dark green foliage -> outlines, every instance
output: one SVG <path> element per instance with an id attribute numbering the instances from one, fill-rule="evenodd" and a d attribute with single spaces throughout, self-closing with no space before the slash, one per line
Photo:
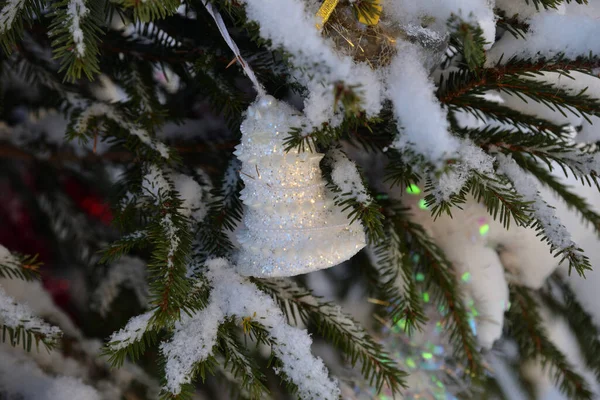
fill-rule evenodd
<path id="1" fill-rule="evenodd" d="M 47 351 L 53 350 L 58 344 L 58 338 L 47 336 L 37 329 L 27 328 L 22 325 L 15 327 L 10 327 L 4 324 L 0 323 L 1 334 L 1 342 L 8 342 L 12 347 L 21 345 L 23 349 L 29 352 L 32 350 L 32 345 L 35 345 L 36 350 L 39 350 L 40 342 Z"/>
<path id="2" fill-rule="evenodd" d="M 328 302 L 324 302 L 313 296 L 311 292 L 298 286 L 294 281 L 283 279 L 256 280 L 257 285 L 263 290 L 271 294 L 283 310 L 288 310 L 287 319 L 297 324 L 298 318 L 305 323 L 310 322 L 314 323 L 318 332 L 343 351 L 353 366 L 360 362 L 362 374 L 369 383 L 380 390 L 385 385 L 395 392 L 399 391 L 404 385 L 405 372 L 399 370 L 392 358 L 383 350 L 382 346 L 374 341 L 350 316 L 343 314 L 339 306 Z"/>
<path id="3" fill-rule="evenodd" d="M 73 23 L 73 18 L 69 14 L 70 0 L 63 0 L 53 4 L 54 11 L 52 15 L 53 21 L 50 27 L 50 35 L 55 58 L 60 59 L 61 66 L 59 72 L 64 72 L 67 79 L 73 81 L 81 78 L 82 73 L 90 80 L 100 72 L 98 43 L 102 34 L 102 26 L 104 22 L 104 1 L 89 0 L 84 2 L 88 12 L 84 13 L 79 23 L 83 39 L 82 54 L 79 54 L 78 46 L 75 42 L 70 28 Z M 75 12 L 80 15 L 84 10 Z M 79 4 L 74 7 L 79 8 Z"/>
<path id="4" fill-rule="evenodd" d="M 482 360 L 477 348 L 477 343 L 470 326 L 468 313 L 463 301 L 459 284 L 452 265 L 446 258 L 443 252 L 431 239 L 420 225 L 411 221 L 406 211 L 396 207 L 393 214 L 394 222 L 405 251 L 409 249 L 410 260 L 413 264 L 413 271 L 423 271 L 425 278 L 425 286 L 432 294 L 433 302 L 447 311 L 447 327 L 450 341 L 453 345 L 454 356 L 464 363 L 470 375 L 474 377 L 481 377 L 483 372 Z"/>
<path id="5" fill-rule="evenodd" d="M 481 27 L 477 24 L 470 24 L 456 17 L 452 17 L 449 22 L 449 25 L 453 33 L 451 44 L 455 46 L 460 53 L 464 56 L 464 61 L 470 71 L 475 71 L 482 67 L 485 62 L 486 58 L 484 46 L 486 44 Z"/>
<path id="6" fill-rule="evenodd" d="M 539 361 L 545 370 L 549 371 L 561 391 L 571 399 L 592 399 L 593 396 L 584 378 L 575 371 L 564 355 L 549 338 L 536 300 L 533 292 L 529 289 L 512 285 L 510 289 L 511 308 L 507 314 L 508 324 L 508 333 L 516 342 L 519 348 L 520 358 L 525 359 L 534 359 Z"/>

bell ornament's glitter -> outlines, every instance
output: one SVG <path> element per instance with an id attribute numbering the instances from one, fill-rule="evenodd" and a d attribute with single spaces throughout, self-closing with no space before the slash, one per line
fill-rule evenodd
<path id="1" fill-rule="evenodd" d="M 295 149 L 285 152 L 284 141 L 291 128 L 303 126 L 303 118 L 292 107 L 269 96 L 263 96 L 250 106 L 241 127 L 242 139 L 234 154 L 242 161 L 241 177 L 245 184 L 240 197 L 245 205 L 243 225 L 237 236 L 241 248 L 237 259 L 238 272 L 243 275 L 261 277 L 293 276 L 334 266 L 350 258 L 366 245 L 363 226 L 357 220 L 351 224 L 342 209 L 333 203 L 333 195 L 327 188 L 318 165 L 324 154 L 305 152 Z"/>

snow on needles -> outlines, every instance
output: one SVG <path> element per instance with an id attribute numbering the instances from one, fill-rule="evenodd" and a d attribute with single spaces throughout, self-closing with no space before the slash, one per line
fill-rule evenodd
<path id="1" fill-rule="evenodd" d="M 32 310 L 26 305 L 16 303 L 12 297 L 8 296 L 2 287 L 0 287 L 0 325 L 6 327 L 15 329 L 21 327 L 27 330 L 38 333 L 46 337 L 50 341 L 56 340 L 60 337 L 61 333 L 59 328 L 48 324 L 41 319 L 33 315 Z"/>
<path id="2" fill-rule="evenodd" d="M 73 41 L 77 55 L 81 58 L 85 56 L 85 51 L 84 34 L 81 25 L 82 19 L 89 13 L 89 9 L 85 5 L 85 0 L 70 0 L 67 7 L 67 14 L 70 20 L 69 30 L 72 35 Z"/>
<path id="3" fill-rule="evenodd" d="M 342 120 L 332 121 L 334 101 L 333 84 L 337 81 L 342 81 L 349 86 L 357 85 L 363 101 L 362 105 L 368 116 L 373 116 L 379 113 L 381 106 L 382 85 L 376 73 L 365 63 L 355 63 L 350 57 L 337 54 L 328 40 L 323 37 L 316 27 L 317 19 L 307 8 L 303 0 L 242 0 L 246 5 L 246 11 L 249 19 L 260 23 L 260 36 L 269 39 L 277 47 L 282 47 L 293 56 L 295 65 L 301 69 L 306 68 L 311 74 L 299 72 L 297 78 L 309 88 L 310 95 L 305 101 L 305 113 L 314 127 L 324 122 L 336 123 Z"/>
<path id="4" fill-rule="evenodd" d="M 370 204 L 372 200 L 363 183 L 355 163 L 347 158 L 345 154 L 340 149 L 333 149 L 328 154 L 328 159 L 330 162 L 332 169 L 331 177 L 336 186 L 338 186 L 341 190 L 342 195 L 346 195 L 354 199 L 359 203 L 366 205 Z"/>
<path id="5" fill-rule="evenodd" d="M 0 11 L 0 33 L 4 33 L 9 30 L 10 30 L 17 15 L 22 9 L 24 7 L 26 0 L 8 0 Z"/>
<path id="6" fill-rule="evenodd" d="M 523 196 L 524 200 L 532 202 L 534 216 L 539 220 L 547 237 L 551 245 L 561 250 L 570 249 L 575 249 L 577 248 L 571 239 L 571 235 L 556 215 L 555 209 L 547 204 L 542 198 L 538 191 L 537 184 L 535 180 L 521 169 L 512 158 L 508 157 L 503 154 L 498 153 L 496 157 L 499 163 L 499 171 L 505 174 L 513 183 L 516 190 Z"/>
<path id="7" fill-rule="evenodd" d="M 272 298 L 258 290 L 256 286 L 236 273 L 226 259 L 213 259 L 206 262 L 207 270 L 205 276 L 212 287 L 208 306 L 190 317 L 185 317 L 176 325 L 175 332 L 171 340 L 161 345 L 161 350 L 166 359 L 166 388 L 174 394 L 180 393 L 182 384 L 190 382 L 194 365 L 205 360 L 211 353 L 217 337 L 219 324 L 227 317 L 250 318 L 262 324 L 269 332 L 274 342 L 272 349 L 275 355 L 283 364 L 281 370 L 298 388 L 298 393 L 301 398 L 338 399 L 340 394 L 337 383 L 328 377 L 328 372 L 322 360 L 313 356 L 310 349 L 312 341 L 306 331 L 288 325 L 282 312 L 277 306 Z"/>
<path id="8" fill-rule="evenodd" d="M 129 320 L 125 327 L 112 334 L 107 345 L 111 351 L 116 351 L 127 347 L 136 342 L 141 340 L 143 335 L 149 328 L 149 324 L 155 310 L 151 310 L 143 314 L 134 317 Z"/>

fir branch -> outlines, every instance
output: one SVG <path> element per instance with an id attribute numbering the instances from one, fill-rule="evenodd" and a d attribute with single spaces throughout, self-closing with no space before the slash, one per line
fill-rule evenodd
<path id="1" fill-rule="evenodd" d="M 144 353 L 146 349 L 156 344 L 158 337 L 158 332 L 156 326 L 151 322 L 154 310 L 131 318 L 125 327 L 114 333 L 106 344 L 103 351 L 103 355 L 108 357 L 113 367 L 121 367 L 128 356 L 134 362 Z"/>
<path id="2" fill-rule="evenodd" d="M 23 255 L 12 253 L 11 254 L 0 259 L 0 278 L 13 279 L 18 279 L 30 281 L 35 280 L 39 278 L 39 269 L 42 263 L 37 259 L 38 255 Z M 2 250 L 2 246 L 0 244 L 0 251 Z"/>
<path id="3" fill-rule="evenodd" d="M 341 207 L 343 212 L 350 209 L 350 211 L 347 216 L 351 223 L 357 220 L 361 221 L 366 230 L 367 236 L 370 243 L 373 243 L 383 236 L 383 215 L 380 211 L 380 207 L 367 190 L 365 186 L 365 181 L 357 167 L 340 149 L 331 149 L 323 160 L 323 172 L 328 183 L 327 187 L 334 193 L 334 200 L 335 204 Z"/>
<path id="4" fill-rule="evenodd" d="M 448 23 L 449 27 L 452 32 L 450 44 L 456 48 L 464 57 L 464 60 L 470 71 L 477 71 L 484 65 L 486 58 L 484 46 L 486 44 L 482 28 L 477 24 L 472 25 L 455 16 L 450 18 Z"/>
<path id="5" fill-rule="evenodd" d="M 240 386 L 243 391 L 247 393 L 250 398 L 255 399 L 264 399 L 269 398 L 269 390 L 264 384 L 264 375 L 259 369 L 251 358 L 245 353 L 236 337 L 236 330 L 232 329 L 232 325 L 227 323 L 219 327 L 216 351 L 223 355 L 224 359 L 221 366 L 232 373 L 236 381 Z"/>
<path id="6" fill-rule="evenodd" d="M 508 326 L 508 333 L 517 343 L 521 357 L 525 359 L 532 358 L 539 360 L 543 368 L 549 371 L 561 391 L 571 399 L 592 399 L 593 395 L 584 378 L 573 369 L 566 357 L 549 338 L 532 291 L 527 288 L 511 285 L 510 294 L 511 308 L 507 314 Z"/>
<path id="7" fill-rule="evenodd" d="M 293 281 L 285 279 L 254 280 L 260 288 L 271 295 L 279 304 L 283 310 L 291 310 L 287 316 L 289 322 L 293 319 L 296 323 L 296 313 L 303 322 L 314 321 L 319 333 L 331 341 L 345 353 L 349 356 L 350 363 L 354 366 L 360 361 L 362 374 L 369 382 L 380 390 L 385 385 L 395 392 L 405 385 L 403 379 L 407 374 L 399 369 L 383 349 L 381 345 L 377 343 L 349 316 L 344 314 L 339 306 L 326 302 L 322 302 L 309 291 L 300 287 Z"/>
<path id="8" fill-rule="evenodd" d="M 588 0 L 525 0 L 528 5 L 531 1 L 535 6 L 538 11 L 541 7 L 545 9 L 555 9 L 563 3 L 568 3 L 575 2 L 578 4 L 588 4 Z"/>
<path id="9" fill-rule="evenodd" d="M 538 61 L 511 59 L 506 64 L 480 70 L 476 73 L 463 69 L 450 73 L 444 77 L 437 94 L 440 101 L 445 104 L 452 104 L 463 96 L 468 95 L 483 95 L 486 91 L 495 90 L 517 96 L 527 103 L 527 99 L 544 104 L 551 109 L 559 112 L 566 116 L 566 112 L 581 116 L 589 121 L 589 117 L 597 114 L 600 107 L 600 101 L 588 95 L 583 91 L 574 94 L 551 84 L 530 79 L 539 76 L 545 72 L 556 72 L 568 75 L 570 71 L 575 71 L 589 74 L 591 69 L 600 65 L 600 61 L 596 58 L 579 58 L 575 60 L 567 60 L 560 56 L 553 59 L 543 59 Z"/>
<path id="10" fill-rule="evenodd" d="M 498 216 L 505 229 L 509 229 L 511 219 L 519 226 L 526 226 L 531 220 L 530 216 L 531 210 L 529 206 L 530 203 L 524 200 L 510 185 L 510 181 L 501 176 L 491 177 L 474 172 L 473 176 L 466 185 L 467 190 L 469 190 L 477 202 L 482 202 L 486 207 L 488 213 L 497 221 Z"/>
<path id="11" fill-rule="evenodd" d="M 32 344 L 35 344 L 37 349 L 41 342 L 47 350 L 51 350 L 56 347 L 62 334 L 59 328 L 50 325 L 34 315 L 32 311 L 25 305 L 16 303 L 13 298 L 7 295 L 4 290 L 0 286 L 0 316 L 1 342 L 7 342 L 13 346 L 22 345 L 26 351 L 31 351 Z"/>
<path id="12" fill-rule="evenodd" d="M 3 4 L 0 10 L 0 42 L 6 54 L 12 53 L 13 48 L 16 44 L 17 40 L 21 38 L 23 34 L 24 22 L 30 24 L 35 19 L 39 19 L 46 4 L 43 0 L 6 0 Z"/>
<path id="13" fill-rule="evenodd" d="M 459 285 L 452 264 L 448 261 L 443 252 L 432 240 L 424 230 L 422 226 L 411 221 L 408 216 L 406 210 L 395 207 L 394 212 L 402 241 L 412 253 L 412 261 L 415 269 L 423 271 L 425 276 L 425 283 L 429 290 L 433 293 L 435 302 L 447 311 L 449 337 L 454 349 L 454 356 L 459 360 L 465 363 L 467 369 L 472 377 L 481 377 L 483 372 L 482 360 L 477 348 L 477 343 L 469 323 L 469 315 L 459 290 Z"/>
<path id="14" fill-rule="evenodd" d="M 131 7 L 133 10 L 135 19 L 144 22 L 148 22 L 167 17 L 176 13 L 177 9 L 181 4 L 179 0 L 147 0 L 143 1 L 135 0 L 113 0 L 113 2 L 126 9 Z"/>
<path id="15" fill-rule="evenodd" d="M 52 46 L 55 58 L 60 59 L 61 66 L 59 72 L 65 72 L 65 79 L 73 82 L 81 77 L 82 73 L 91 81 L 95 75 L 100 73 L 98 44 L 101 36 L 104 13 L 102 1 L 84 0 L 62 0 L 53 4 L 54 11 L 52 15 L 53 21 L 50 27 L 49 35 L 52 40 Z"/>
<path id="16" fill-rule="evenodd" d="M 380 286 L 380 294 L 389 306 L 385 311 L 391 321 L 403 321 L 405 330 L 408 335 L 412 334 L 413 330 L 418 329 L 427 321 L 424 311 L 420 292 L 417 287 L 416 272 L 413 267 L 410 250 L 398 234 L 400 221 L 392 215 L 385 219 L 385 234 L 373 250 L 376 260 L 375 265 L 379 274 Z"/>
<path id="17" fill-rule="evenodd" d="M 552 283 L 557 286 L 561 293 L 563 302 L 559 304 L 555 299 L 553 302 L 554 306 L 558 308 L 563 316 L 568 322 L 575 335 L 582 350 L 582 354 L 588 367 L 595 373 L 596 379 L 600 379 L 600 330 L 594 322 L 592 317 L 577 300 L 577 296 L 565 280 L 561 279 L 558 273 L 554 273 L 550 278 Z"/>
<path id="18" fill-rule="evenodd" d="M 537 190 L 537 186 L 535 180 L 527 174 L 510 158 L 500 153 L 496 153 L 496 157 L 498 161 L 498 172 L 506 175 L 508 179 L 513 182 L 513 187 L 523 195 L 524 199 L 531 203 L 532 209 L 532 220 L 529 226 L 537 231 L 542 238 L 541 240 L 547 242 L 551 247 L 550 251 L 555 254 L 555 257 L 561 256 L 560 264 L 567 259 L 569 265 L 569 274 L 573 268 L 578 272 L 579 275 L 584 276 L 586 270 L 591 270 L 591 265 L 588 257 L 583 254 L 583 250 L 576 245 L 570 238 L 570 234 L 555 214 L 554 207 L 552 207 L 545 202 Z"/>
<path id="19" fill-rule="evenodd" d="M 557 194 L 566 202 L 568 208 L 576 210 L 580 215 L 584 222 L 590 223 L 598 235 L 600 235 L 600 215 L 591 208 L 586 199 L 569 190 L 567 186 L 562 183 L 543 165 L 531 159 L 521 155 L 513 154 L 513 158 L 519 166 L 533 175 L 537 178 L 539 182 L 553 190 Z"/>

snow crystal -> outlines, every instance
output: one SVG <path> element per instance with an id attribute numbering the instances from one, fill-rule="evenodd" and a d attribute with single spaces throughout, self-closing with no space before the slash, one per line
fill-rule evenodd
<path id="1" fill-rule="evenodd" d="M 8 0 L 0 12 L 0 33 L 4 33 L 12 28 L 12 25 L 16 16 L 21 10 L 24 6 L 26 1 L 24 0 Z"/>
<path id="2" fill-rule="evenodd" d="M 85 49 L 84 34 L 81 25 L 81 20 L 89 13 L 89 9 L 85 5 L 85 0 L 70 0 L 67 6 L 67 14 L 70 19 L 69 24 L 70 22 L 69 31 L 71 32 L 75 46 L 75 49 L 79 57 L 83 57 L 85 54 Z"/>
<path id="3" fill-rule="evenodd" d="M 395 113 L 399 120 L 399 128 L 401 132 L 392 145 L 395 148 L 401 151 L 408 147 L 425 156 L 434 162 L 439 163 L 445 158 L 458 151 L 460 144 L 459 140 L 449 133 L 449 124 L 447 120 L 447 114 L 435 97 L 435 86 L 429 79 L 423 65 L 421 55 L 418 48 L 411 44 L 404 42 L 399 46 L 398 54 L 392 62 L 388 78 L 388 96 L 393 100 Z"/>
<path id="4" fill-rule="evenodd" d="M 112 352 L 125 348 L 141 339 L 144 333 L 148 330 L 148 326 L 151 318 L 154 313 L 154 309 L 143 314 L 134 317 L 129 320 L 125 327 L 112 334 L 109 340 L 108 346 Z"/>
<path id="5" fill-rule="evenodd" d="M 336 53 L 329 42 L 322 36 L 316 27 L 316 15 L 308 10 L 304 1 L 298 0 L 242 0 L 246 5 L 246 11 L 249 19 L 259 22 L 261 37 L 270 39 L 274 46 L 282 47 L 293 56 L 293 63 L 298 67 L 297 78 L 309 88 L 309 95 L 305 102 L 305 113 L 313 126 L 318 126 L 325 122 L 333 123 L 342 119 L 333 120 L 334 113 L 333 109 L 334 103 L 333 84 L 338 81 L 342 81 L 349 86 L 357 85 L 361 93 L 362 105 L 368 116 L 373 116 L 379 113 L 381 106 L 382 85 L 374 71 L 364 63 L 356 63 L 349 57 Z M 311 75 L 302 73 L 301 69 L 308 69 Z"/>
<path id="6" fill-rule="evenodd" d="M 17 261 L 7 248 L 0 244 L 0 264 L 4 265 L 15 264 Z"/>
<path id="7" fill-rule="evenodd" d="M 225 317 L 232 316 L 250 318 L 259 322 L 267 329 L 274 340 L 273 351 L 283 364 L 281 369 L 292 382 L 297 384 L 300 398 L 338 399 L 340 391 L 336 383 L 328 377 L 328 373 L 321 359 L 314 357 L 310 350 L 312 341 L 306 331 L 288 325 L 282 312 L 277 306 L 272 298 L 258 290 L 256 286 L 237 274 L 225 259 L 213 259 L 205 263 L 208 269 L 205 275 L 212 287 L 208 306 L 191 317 L 185 319 L 177 326 L 172 341 L 160 346 L 167 359 L 166 365 L 167 389 L 176 394 L 180 392 L 182 384 L 189 382 L 189 374 L 195 364 L 206 359 L 212 352 L 218 326 Z"/>
<path id="8" fill-rule="evenodd" d="M 335 149 L 328 154 L 332 168 L 331 177 L 336 186 L 340 188 L 343 195 L 347 195 L 364 205 L 370 204 L 372 200 L 363 183 L 355 163 L 347 158 L 341 150 Z"/>
<path id="9" fill-rule="evenodd" d="M 32 310 L 26 305 L 16 303 L 12 297 L 8 296 L 2 287 L 0 287 L 0 325 L 12 328 L 22 327 L 28 330 L 34 331 L 46 336 L 50 339 L 56 339 L 62 334 L 59 328 L 48 324 L 41 319 L 33 315 Z"/>
<path id="10" fill-rule="evenodd" d="M 505 174 L 513 183 L 516 190 L 523 196 L 524 200 L 532 202 L 533 211 L 535 216 L 541 223 L 545 233 L 552 245 L 562 250 L 575 247 L 570 234 L 556 215 L 555 210 L 544 201 L 539 193 L 535 179 L 525 173 L 516 163 L 513 159 L 502 154 L 497 154 L 496 157 L 499 163 L 499 171 Z"/>
<path id="11" fill-rule="evenodd" d="M 488 53 L 486 65 L 493 66 L 501 60 L 505 63 L 514 56 L 524 58 L 553 57 L 563 53 L 567 58 L 574 58 L 592 53 L 596 54 L 600 53 L 600 42 L 598 38 L 600 34 L 600 25 L 595 17 L 584 15 L 560 15 L 553 11 L 536 13 L 529 21 L 530 31 L 525 34 L 525 39 L 517 38 L 509 34 L 505 35 Z"/>
<path id="12" fill-rule="evenodd" d="M 32 362 L 20 360 L 13 356 L 4 352 L 0 358 L 0 398 L 31 400 L 63 400 L 67 399 L 88 400 L 101 400 L 100 394 L 92 387 L 85 384 L 80 380 L 72 377 L 60 376 L 55 377 L 48 375 Z"/>

